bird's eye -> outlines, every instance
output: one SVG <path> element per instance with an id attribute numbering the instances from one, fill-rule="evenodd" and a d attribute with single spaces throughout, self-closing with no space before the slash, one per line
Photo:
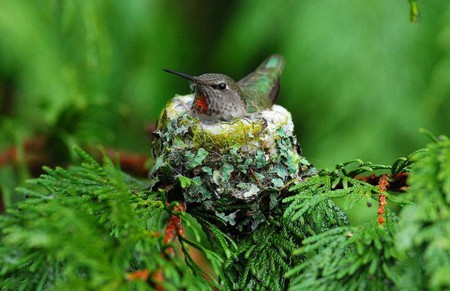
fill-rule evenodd
<path id="1" fill-rule="evenodd" d="M 221 90 L 225 90 L 226 88 L 226 84 L 224 83 L 220 83 L 216 86 Z"/>

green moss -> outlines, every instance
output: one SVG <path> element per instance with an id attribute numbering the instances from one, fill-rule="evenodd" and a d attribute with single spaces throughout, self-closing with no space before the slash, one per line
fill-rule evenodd
<path id="1" fill-rule="evenodd" d="M 231 122 L 223 122 L 223 132 L 213 133 L 203 128 L 199 119 L 192 127 L 193 136 L 192 139 L 194 147 L 201 147 L 212 150 L 217 150 L 221 152 L 228 150 L 234 145 L 245 145 L 250 143 L 254 140 L 256 136 L 260 135 L 264 129 L 264 123 L 261 119 L 255 122 L 249 122 L 242 119 L 238 119 Z"/>

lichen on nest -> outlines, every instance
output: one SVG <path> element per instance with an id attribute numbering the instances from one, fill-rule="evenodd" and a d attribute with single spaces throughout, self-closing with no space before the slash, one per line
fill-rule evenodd
<path id="1" fill-rule="evenodd" d="M 182 196 L 183 201 L 207 212 L 212 213 L 230 225 L 234 225 L 241 230 L 250 228 L 252 230 L 265 219 L 265 215 L 280 203 L 281 194 L 291 184 L 301 180 L 305 170 L 309 168 L 309 163 L 299 154 L 300 150 L 294 135 L 291 114 L 281 106 L 275 105 L 270 109 L 230 121 L 205 122 L 191 116 L 190 109 L 193 99 L 193 95 L 174 97 L 166 106 L 160 118 L 156 134 L 157 138 L 154 145 L 155 162 L 151 175 L 159 180 L 160 184 Z"/>

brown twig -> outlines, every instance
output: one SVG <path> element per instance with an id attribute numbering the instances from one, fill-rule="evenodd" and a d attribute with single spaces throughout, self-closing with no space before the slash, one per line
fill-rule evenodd
<path id="1" fill-rule="evenodd" d="M 60 166 L 66 166 L 66 164 L 60 164 L 51 155 L 48 150 L 49 146 L 47 137 L 40 135 L 25 141 L 23 146 L 24 156 L 22 160 L 19 154 L 19 149 L 16 147 L 11 147 L 6 149 L 0 153 L 0 168 L 9 165 L 16 166 L 23 165 L 27 167 L 33 175 L 37 176 L 42 173 L 42 166 L 46 165 L 52 167 L 59 165 Z M 148 169 L 145 167 L 149 156 L 111 148 L 106 148 L 105 152 L 110 159 L 118 162 L 122 170 L 137 177 L 147 177 L 148 173 Z M 103 155 L 101 151 L 92 146 L 84 146 L 83 148 L 98 160 L 100 160 Z"/>
<path id="2" fill-rule="evenodd" d="M 386 186 L 386 191 L 399 192 L 403 192 L 407 190 L 408 189 L 407 180 L 408 176 L 409 178 L 409 173 L 405 172 L 401 172 L 394 176 L 390 174 L 377 175 L 373 174 L 368 176 L 360 176 L 354 177 L 357 179 L 365 182 L 375 186 L 379 186 L 380 181 L 383 177 L 387 177 L 389 179 L 389 183 Z"/>
<path id="3" fill-rule="evenodd" d="M 249 167 L 250 172 L 260 187 L 260 188 L 264 188 L 258 177 L 256 175 L 252 168 Z"/>

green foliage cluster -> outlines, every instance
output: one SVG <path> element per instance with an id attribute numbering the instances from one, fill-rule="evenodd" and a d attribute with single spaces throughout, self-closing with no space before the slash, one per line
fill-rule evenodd
<path id="1" fill-rule="evenodd" d="M 85 162 L 81 166 L 68 169 L 46 169 L 47 173 L 20 191 L 27 197 L 16 210 L 12 209 L 0 219 L 1 235 L 0 254 L 3 258 L 0 268 L 2 289 L 46 289 L 50 288 L 107 289 L 145 289 L 163 285 L 169 290 L 179 288 L 195 289 L 216 287 L 227 290 L 243 289 L 276 290 L 307 288 L 326 290 L 332 288 L 359 289 L 414 288 L 447 288 L 449 284 L 446 272 L 450 266 L 448 246 L 449 180 L 450 141 L 443 136 L 409 159 L 400 159 L 391 167 L 367 163 L 350 163 L 345 167 L 338 165 L 334 171 L 320 171 L 306 181 L 293 185 L 283 203 L 254 231 L 243 236 L 232 238 L 218 228 L 215 220 L 196 209 L 187 208 L 187 213 L 173 213 L 175 203 L 167 204 L 165 192 L 151 190 L 154 181 L 139 181 L 121 172 L 108 159 L 102 167 L 83 152 L 77 150 Z M 349 226 L 345 215 L 331 200 L 337 197 L 345 197 L 349 207 L 358 199 L 376 200 L 380 193 L 378 188 L 354 177 L 358 173 L 370 174 L 377 168 L 388 168 L 394 172 L 411 170 L 410 187 L 404 194 L 386 193 L 390 205 L 396 204 L 401 208 L 399 215 L 387 208 L 386 223 L 380 224 L 376 219 L 358 226 Z M 189 236 L 177 235 L 186 263 L 181 258 L 164 255 L 170 245 L 164 244 L 163 237 L 154 234 L 162 232 L 169 215 L 179 215 Z M 199 266 L 189 252 L 189 248 L 199 249 L 211 263 L 215 274 L 208 274 L 206 280 L 203 266 Z M 165 275 L 162 283 L 150 276 L 147 281 L 130 279 L 129 274 L 137 270 L 148 270 L 151 275 L 160 270 Z M 193 225 L 191 215 L 205 231 L 210 246 L 205 247 L 200 234 Z"/>
<path id="2" fill-rule="evenodd" d="M 367 289 L 376 290 L 394 289 L 398 281 L 397 266 L 399 257 L 395 245 L 395 238 L 397 231 L 397 220 L 394 215 L 390 214 L 386 223 L 382 227 L 375 222 L 356 227 L 338 227 L 308 238 L 302 242 L 302 247 L 296 250 L 293 254 L 307 256 L 305 260 L 286 274 L 287 277 L 292 278 L 291 290 L 328 290 L 332 289 L 359 290 Z"/>
<path id="3" fill-rule="evenodd" d="M 7 215 L 0 216 L 0 222 L 2 231 L 0 251 L 2 259 L 0 268 L 1 278 L 1 289 L 6 290 L 56 289 L 99 290 L 113 290 L 147 289 L 148 285 L 142 280 L 128 280 L 127 275 L 137 270 L 162 270 L 167 279 L 163 284 L 169 291 L 189 287 L 205 288 L 209 284 L 187 271 L 187 266 L 178 259 L 167 258 L 157 254 L 163 251 L 162 237 L 156 234 L 162 227 L 164 215 L 170 212 L 166 207 L 159 194 L 148 191 L 149 181 L 139 181 L 123 173 L 114 167 L 109 160 L 102 167 L 85 153 L 78 150 L 84 161 L 83 166 L 67 169 L 46 169 L 47 173 L 39 178 L 31 181 L 31 186 L 20 190 L 27 198 L 15 209 L 10 209 Z"/>
<path id="4" fill-rule="evenodd" d="M 403 271 L 402 286 L 410 286 L 417 289 L 448 289 L 450 285 L 450 279 L 448 275 L 450 271 L 450 140 L 446 137 L 442 136 L 434 143 L 428 146 L 428 151 L 414 157 L 414 165 L 409 182 L 411 186 L 406 196 L 412 203 L 401 212 L 400 229 L 398 236 L 398 248 L 408 255 L 408 265 Z"/>

